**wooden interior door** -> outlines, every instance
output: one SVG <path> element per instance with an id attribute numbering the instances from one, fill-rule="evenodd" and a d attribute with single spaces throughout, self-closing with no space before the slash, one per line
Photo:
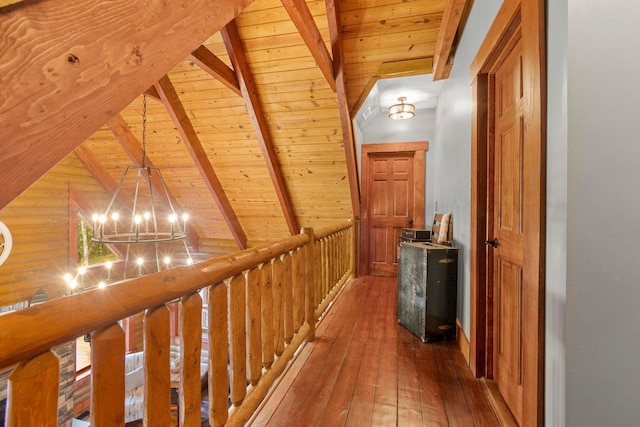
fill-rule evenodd
<path id="1" fill-rule="evenodd" d="M 375 276 L 395 276 L 397 272 L 398 243 L 402 228 L 424 228 L 424 187 L 426 142 L 420 143 L 390 144 L 371 144 L 363 146 L 363 188 L 365 189 L 363 197 L 363 245 L 364 265 L 360 265 L 363 273 Z"/>
<path id="2" fill-rule="evenodd" d="M 525 121 L 522 70 L 522 52 L 520 38 L 517 33 L 505 52 L 503 60 L 498 62 L 490 76 L 490 85 L 494 99 L 492 114 L 494 118 L 495 134 L 492 165 L 493 181 L 490 185 L 493 190 L 493 219 L 489 235 L 494 237 L 490 243 L 493 247 L 493 288 L 494 304 L 493 331 L 494 335 L 493 358 L 494 380 L 517 422 L 522 426 L 523 400 L 523 336 L 524 332 L 523 315 L 523 285 L 525 229 L 523 225 L 524 207 L 524 145 L 523 134 Z"/>
<path id="3" fill-rule="evenodd" d="M 544 425 L 544 371 L 545 319 L 544 290 L 546 170 L 546 99 L 545 0 L 511 0 L 503 2 L 470 67 L 472 99 L 471 165 L 470 294 L 470 318 L 469 363 L 474 375 L 487 377 L 488 393 L 495 402 L 496 411 L 506 426 L 516 421 L 524 427 Z M 495 238 L 497 247 L 487 246 Z"/>

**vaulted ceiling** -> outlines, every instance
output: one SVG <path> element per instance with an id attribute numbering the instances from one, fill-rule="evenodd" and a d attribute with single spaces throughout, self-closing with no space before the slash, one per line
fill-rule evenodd
<path id="1" fill-rule="evenodd" d="M 437 78 L 447 78 L 459 25 L 467 0 L 198 0 L 175 2 L 49 0 L 35 1 L 0 0 L 0 171 L 1 177 L 0 210 L 65 157 L 77 156 L 106 191 L 100 195 L 84 194 L 89 203 L 102 209 L 126 166 L 142 162 L 142 93 L 146 93 L 146 165 L 160 167 L 174 201 L 189 211 L 194 225 L 192 243 L 228 240 L 243 249 L 254 242 L 278 239 L 299 231 L 300 226 L 321 226 L 359 215 L 359 192 L 351 119 L 378 78 L 434 73 Z"/>

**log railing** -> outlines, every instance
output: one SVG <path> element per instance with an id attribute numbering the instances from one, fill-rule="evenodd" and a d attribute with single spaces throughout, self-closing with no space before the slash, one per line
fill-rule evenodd
<path id="1" fill-rule="evenodd" d="M 112 285 L 104 290 L 93 290 L 54 300 L 0 317 L 0 369 L 17 364 L 9 378 L 6 426 L 57 426 L 59 361 L 51 349 L 85 334 L 92 333 L 91 368 L 91 426 L 124 426 L 124 386 L 125 334 L 117 321 L 144 311 L 144 425 L 149 426 L 168 426 L 171 414 L 170 347 L 169 312 L 166 303 L 180 300 L 180 345 L 179 426 L 201 426 L 201 391 L 200 360 L 202 341 L 202 299 L 197 291 L 208 287 L 208 375 L 209 421 L 212 426 L 241 425 L 249 418 L 274 382 L 303 343 L 314 339 L 316 322 L 346 281 L 355 274 L 354 228 L 351 221 L 322 230 L 303 229 L 302 233 L 279 242 L 208 260 L 192 266 L 180 267 Z"/>

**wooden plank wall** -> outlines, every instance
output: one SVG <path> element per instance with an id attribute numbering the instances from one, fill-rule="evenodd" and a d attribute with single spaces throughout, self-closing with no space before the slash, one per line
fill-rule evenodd
<path id="1" fill-rule="evenodd" d="M 30 299 L 39 289 L 43 289 L 50 298 L 62 296 L 67 288 L 62 276 L 67 270 L 69 255 L 69 186 L 71 185 L 83 195 L 87 202 L 98 203 L 106 197 L 100 186 L 75 155 L 71 154 L 33 185 L 0 211 L 0 221 L 6 224 L 12 233 L 13 249 L 8 259 L 0 268 L 0 306 Z"/>

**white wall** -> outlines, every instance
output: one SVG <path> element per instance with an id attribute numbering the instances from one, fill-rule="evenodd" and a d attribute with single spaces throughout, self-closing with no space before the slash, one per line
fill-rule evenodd
<path id="1" fill-rule="evenodd" d="M 434 109 L 416 109 L 416 114 L 414 118 L 403 120 L 393 120 L 389 119 L 386 112 L 379 113 L 369 118 L 362 126 L 363 135 L 363 143 L 407 142 L 420 141 L 432 141 L 434 134 Z"/>
<path id="2" fill-rule="evenodd" d="M 547 202 L 546 210 L 547 218 L 545 297 L 545 417 L 547 426 L 563 426 L 565 421 L 565 339 L 566 265 L 567 237 L 567 69 L 567 0 L 554 0 L 548 2 L 547 32 L 548 36 L 547 55 Z"/>
<path id="3" fill-rule="evenodd" d="M 565 301 L 566 297 L 567 167 L 567 0 L 548 1 L 548 80 L 547 225 L 545 318 L 545 426 L 563 426 L 565 414 L 565 386 L 564 381 L 565 359 Z M 470 172 L 471 108 L 470 65 L 502 2 L 498 0 L 475 0 L 459 46 L 456 53 L 452 75 L 443 87 L 436 111 L 436 136 L 430 148 L 431 154 L 429 161 L 434 174 L 434 197 L 439 211 L 450 211 L 454 213 L 454 238 L 461 249 L 462 258 L 459 287 L 459 315 L 463 328 L 468 336 L 470 326 L 469 285 Z"/>
<path id="4" fill-rule="evenodd" d="M 631 426 L 640 423 L 640 313 L 638 307 L 640 300 L 640 145 L 639 141 L 640 129 L 638 80 L 640 76 L 640 5 L 637 0 L 619 0 L 612 2 L 589 0 L 568 0 L 568 195 L 566 333 L 567 350 L 566 363 L 566 418 L 568 426 Z"/>
<path id="5" fill-rule="evenodd" d="M 432 170 L 433 202 L 439 212 L 453 212 L 453 228 L 455 245 L 459 247 L 458 296 L 458 316 L 465 332 L 469 337 L 470 323 L 470 289 L 469 266 L 471 169 L 470 152 L 471 130 L 471 106 L 470 65 L 501 4 L 501 0 L 475 0 L 457 50 L 451 75 L 442 88 L 436 111 L 435 127 L 436 131 L 434 140 L 430 147 L 427 167 Z"/>

